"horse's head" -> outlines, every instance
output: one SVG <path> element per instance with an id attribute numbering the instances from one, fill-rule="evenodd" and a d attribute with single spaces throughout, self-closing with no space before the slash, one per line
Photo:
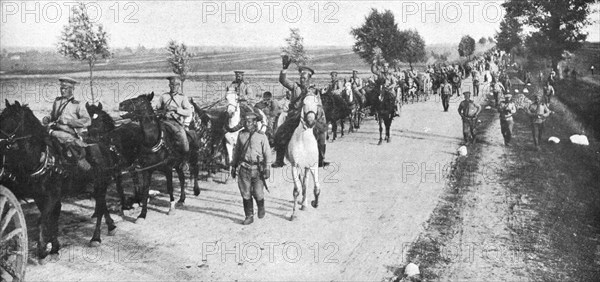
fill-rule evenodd
<path id="1" fill-rule="evenodd" d="M 115 124 L 113 119 L 104 111 L 103 112 L 103 107 L 101 103 L 97 105 L 91 105 L 88 103 L 85 104 L 86 108 L 91 118 L 91 124 L 88 128 L 88 131 L 91 136 L 96 136 L 111 131 L 115 128 Z"/>
<path id="2" fill-rule="evenodd" d="M 305 129 L 306 128 L 312 128 L 315 126 L 316 122 L 316 116 L 318 109 L 318 97 L 314 95 L 307 95 L 304 99 L 303 101 L 302 114 L 301 122 Z"/>
<path id="3" fill-rule="evenodd" d="M 127 112 L 128 113 L 122 117 L 129 117 L 130 114 L 135 117 L 146 116 L 153 114 L 153 111 L 151 102 L 154 96 L 154 92 L 140 95 L 138 97 L 129 99 L 122 101 L 119 105 L 119 111 Z"/>
<path id="4" fill-rule="evenodd" d="M 30 141 L 32 139 L 36 141 L 43 142 L 45 137 L 47 136 L 47 131 L 33 113 L 26 105 L 22 105 L 17 101 L 12 105 L 5 99 L 6 106 L 5 110 L 0 114 L 0 149 L 3 154 L 8 151 L 16 151 L 22 149 L 26 151 L 29 147 Z"/>
<path id="5" fill-rule="evenodd" d="M 238 112 L 239 107 L 238 96 L 236 92 L 228 90 L 225 96 L 225 98 L 227 102 L 227 112 L 229 117 L 232 117 L 237 110 Z"/>

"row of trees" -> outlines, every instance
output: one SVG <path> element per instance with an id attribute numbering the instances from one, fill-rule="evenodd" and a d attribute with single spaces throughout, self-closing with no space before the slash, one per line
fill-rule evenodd
<path id="1" fill-rule="evenodd" d="M 565 51 L 572 52 L 580 48 L 587 37 L 584 28 L 592 23 L 587 19 L 591 12 L 591 6 L 596 0 L 567 0 L 557 1 L 535 0 L 524 1 L 516 0 L 509 0 L 501 5 L 507 10 L 505 16 L 500 25 L 500 30 L 496 36 L 497 45 L 499 49 L 512 53 L 517 53 L 526 51 L 530 54 L 551 60 L 553 69 L 557 68 L 558 62 L 564 58 Z M 532 32 L 524 33 L 524 26 Z"/>
<path id="2" fill-rule="evenodd" d="M 93 101 L 95 101 L 93 82 L 93 70 L 96 63 L 100 60 L 110 58 L 112 54 L 109 49 L 108 42 L 109 37 L 102 25 L 92 22 L 89 17 L 84 2 L 72 8 L 72 17 L 69 18 L 69 22 L 63 29 L 58 46 L 58 53 L 69 58 L 87 63 L 89 67 L 91 96 Z M 183 43 L 180 44 L 173 40 L 168 43 L 166 50 L 168 53 L 167 61 L 172 71 L 181 78 L 181 89 L 183 92 L 183 84 L 186 79 L 188 74 L 192 69 L 190 63 L 193 54 L 188 51 L 188 47 Z M 137 51 L 146 51 L 146 47 L 140 46 Z"/>
<path id="3" fill-rule="evenodd" d="M 370 13 L 366 18 L 365 22 L 362 26 L 352 29 L 351 34 L 355 37 L 356 41 L 353 47 L 353 51 L 361 57 L 366 62 L 370 64 L 374 61 L 380 62 L 386 61 L 392 66 L 397 66 L 401 63 L 408 63 L 411 68 L 413 63 L 422 61 L 426 59 L 425 44 L 423 39 L 416 30 L 399 30 L 393 14 L 390 10 L 386 10 L 380 13 L 377 9 L 372 9 Z"/>

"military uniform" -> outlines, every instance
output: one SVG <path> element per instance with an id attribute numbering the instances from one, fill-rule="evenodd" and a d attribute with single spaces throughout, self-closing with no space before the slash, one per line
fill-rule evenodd
<path id="1" fill-rule="evenodd" d="M 253 216 L 253 206 L 252 197 L 256 201 L 258 208 L 258 217 L 261 218 L 265 216 L 264 203 L 264 179 L 269 179 L 269 172 L 267 164 L 271 163 L 271 151 L 268 140 L 266 135 L 254 129 L 251 131 L 246 128 L 239 133 L 232 160 L 232 173 L 235 178 L 236 174 L 235 169 L 239 166 L 238 186 L 243 200 L 246 219 L 243 224 L 250 224 Z M 246 122 L 256 122 L 257 115 L 252 112 L 245 115 Z"/>
<path id="2" fill-rule="evenodd" d="M 63 96 L 56 98 L 53 104 L 51 116 L 44 118 L 44 124 L 49 125 L 49 134 L 57 139 L 65 148 L 66 156 L 67 160 L 75 162 L 83 170 L 89 170 L 91 167 L 85 158 L 86 153 L 84 149 L 88 146 L 81 138 L 81 132 L 91 124 L 90 116 L 84 106 L 78 101 L 74 99 L 72 91 L 78 82 L 69 77 L 64 77 L 59 79 L 61 86 L 61 92 Z M 65 89 L 72 92 L 65 95 L 62 90 Z"/>
<path id="3" fill-rule="evenodd" d="M 336 95 L 341 95 L 343 88 L 339 79 L 336 78 L 331 80 L 327 88 L 327 93 L 330 93 Z M 337 72 L 331 72 L 332 77 L 334 74 L 337 75 Z"/>
<path id="4" fill-rule="evenodd" d="M 165 119 L 163 120 L 163 124 L 168 127 L 171 132 L 173 133 L 179 148 L 182 154 L 189 152 L 189 142 L 186 133 L 186 127 L 189 126 L 193 112 L 193 107 L 186 96 L 184 94 L 177 92 L 174 93 L 166 92 L 159 97 L 157 109 L 159 111 L 165 112 Z M 175 77 L 169 77 L 170 83 L 177 83 Z"/>
<path id="5" fill-rule="evenodd" d="M 470 141 L 474 143 L 476 139 L 476 135 L 475 128 L 476 130 L 477 117 L 481 109 L 481 107 L 473 101 L 469 99 L 470 95 L 470 92 L 464 92 L 465 98 L 460 104 L 459 103 L 458 112 L 462 119 L 463 131 L 463 137 L 466 144 Z"/>
<path id="6" fill-rule="evenodd" d="M 504 138 L 505 145 L 508 146 L 512 138 L 512 134 L 514 123 L 512 115 L 516 114 L 516 108 L 515 104 L 511 101 L 512 95 L 509 94 L 504 97 L 509 101 L 504 101 L 500 103 L 499 109 L 500 117 L 501 132 Z"/>
<path id="7" fill-rule="evenodd" d="M 452 90 L 452 86 L 447 80 L 441 84 L 440 91 L 441 100 L 443 107 L 444 111 L 447 112 L 449 108 L 449 104 L 450 96 L 451 98 L 453 92 Z"/>
<path id="8" fill-rule="evenodd" d="M 273 166 L 278 167 L 283 166 L 283 160 L 289 142 L 295 129 L 299 124 L 304 98 L 309 92 L 316 95 L 317 99 L 318 109 L 316 115 L 317 122 L 313 132 L 317 140 L 319 152 L 319 166 L 323 166 L 325 157 L 326 147 L 326 140 L 327 126 L 325 114 L 317 90 L 313 85 L 303 89 L 299 83 L 295 83 L 287 79 L 287 69 L 282 69 L 279 80 L 282 85 L 291 91 L 290 102 L 288 109 L 288 114 L 286 120 L 277 130 L 275 134 L 275 148 L 277 152 L 277 156 L 276 161 Z M 301 67 L 300 71 L 308 69 L 313 74 L 315 72 L 307 68 L 303 69 Z"/>
<path id="9" fill-rule="evenodd" d="M 536 148 L 539 148 L 540 143 L 541 143 L 545 120 L 550 115 L 550 111 L 546 104 L 542 100 L 542 98 L 538 96 L 537 101 L 531 104 L 528 108 L 529 113 L 532 125 L 532 132 L 534 144 Z"/>
<path id="10" fill-rule="evenodd" d="M 388 71 L 381 71 L 373 64 L 371 70 L 377 77 L 375 82 L 379 90 L 392 95 L 394 98 L 394 103 L 396 106 L 396 111 L 395 116 L 400 112 L 400 102 L 396 90 L 398 86 L 398 82 L 396 78 L 392 72 Z M 383 92 L 379 94 L 384 94 Z"/>
<path id="11" fill-rule="evenodd" d="M 228 88 L 236 92 L 238 96 L 238 100 L 241 102 L 245 102 L 246 101 L 250 98 L 254 98 L 252 89 L 247 82 L 242 79 L 240 81 L 236 80 L 232 81 Z M 234 71 L 235 75 L 242 74 L 243 76 L 244 72 L 242 71 Z"/>
<path id="12" fill-rule="evenodd" d="M 553 86 L 549 84 L 547 84 L 543 89 L 543 93 L 545 101 L 545 103 L 549 105 L 553 96 L 555 95 L 555 91 Z"/>

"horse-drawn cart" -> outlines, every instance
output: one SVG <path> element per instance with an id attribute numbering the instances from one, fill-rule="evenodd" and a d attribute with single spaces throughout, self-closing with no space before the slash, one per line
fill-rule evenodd
<path id="1" fill-rule="evenodd" d="M 27 228 L 24 215 L 19 202 L 12 192 L 5 187 L 0 185 L 0 281 L 23 281 L 28 257 L 28 247 Z"/>

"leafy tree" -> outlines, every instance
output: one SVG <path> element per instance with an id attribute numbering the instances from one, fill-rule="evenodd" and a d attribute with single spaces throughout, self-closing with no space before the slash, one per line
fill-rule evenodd
<path id="1" fill-rule="evenodd" d="M 535 54 L 539 54 L 543 57 L 549 58 L 552 62 L 552 66 L 555 70 L 558 64 L 563 57 L 564 51 L 572 52 L 580 48 L 587 37 L 587 33 L 584 32 L 584 28 L 591 23 L 588 19 L 591 9 L 590 5 L 596 1 L 592 0 L 570 0 L 556 1 L 534 0 L 527 1 L 509 0 L 502 4 L 506 11 L 508 16 L 523 18 L 524 24 L 529 26 L 534 30 L 528 38 L 526 38 L 525 43 L 531 53 Z"/>
<path id="2" fill-rule="evenodd" d="M 466 35 L 462 37 L 458 47 L 458 51 L 460 56 L 462 57 L 466 57 L 470 58 L 470 56 L 474 53 L 475 49 L 475 40 L 471 37 L 468 35 Z"/>
<path id="3" fill-rule="evenodd" d="M 487 41 L 486 37 L 481 37 L 478 42 L 479 42 L 479 44 L 483 45 L 487 43 Z"/>
<path id="4" fill-rule="evenodd" d="M 300 34 L 299 28 L 290 28 L 290 36 L 285 39 L 287 45 L 281 49 L 284 54 L 288 56 L 291 60 L 291 62 L 295 63 L 298 67 L 307 65 L 310 61 L 310 57 L 307 53 L 304 47 L 304 38 Z"/>
<path id="5" fill-rule="evenodd" d="M 181 81 L 181 92 L 183 93 L 184 82 L 188 78 L 188 74 L 191 70 L 191 66 L 190 62 L 193 55 L 187 50 L 187 46 L 183 43 L 179 44 L 174 40 L 170 40 L 166 49 L 168 53 L 167 61 L 173 72 L 178 75 Z"/>
<path id="6" fill-rule="evenodd" d="M 518 18 L 510 16 L 506 14 L 504 19 L 500 22 L 500 31 L 496 35 L 497 47 L 501 50 L 512 53 L 513 48 L 518 48 L 522 43 L 521 32 L 522 34 L 522 24 L 520 23 Z"/>
<path id="7" fill-rule="evenodd" d="M 356 40 L 352 50 L 370 65 L 376 59 L 380 64 L 383 59 L 390 64 L 400 59 L 404 50 L 403 46 L 399 45 L 398 42 L 403 42 L 405 39 L 398 29 L 393 13 L 389 10 L 380 13 L 377 9 L 372 9 L 368 16 L 366 16 L 365 21 L 362 26 L 352 29 L 350 33 L 354 36 Z"/>
<path id="8" fill-rule="evenodd" d="M 399 60 L 404 62 L 408 62 L 412 71 L 412 63 L 420 62 L 426 59 L 425 44 L 424 40 L 416 30 L 405 30 L 399 32 L 400 39 L 395 43 L 402 48 L 399 53 L 400 55 Z"/>
<path id="9" fill-rule="evenodd" d="M 90 74 L 90 85 L 92 102 L 95 102 L 93 87 L 93 69 L 97 61 L 101 59 L 107 59 L 111 57 L 108 45 L 108 35 L 104 30 L 102 25 L 91 22 L 84 3 L 80 3 L 72 8 L 72 17 L 69 18 L 69 23 L 64 26 L 58 45 L 58 53 L 72 59 L 82 61 L 88 63 Z"/>

